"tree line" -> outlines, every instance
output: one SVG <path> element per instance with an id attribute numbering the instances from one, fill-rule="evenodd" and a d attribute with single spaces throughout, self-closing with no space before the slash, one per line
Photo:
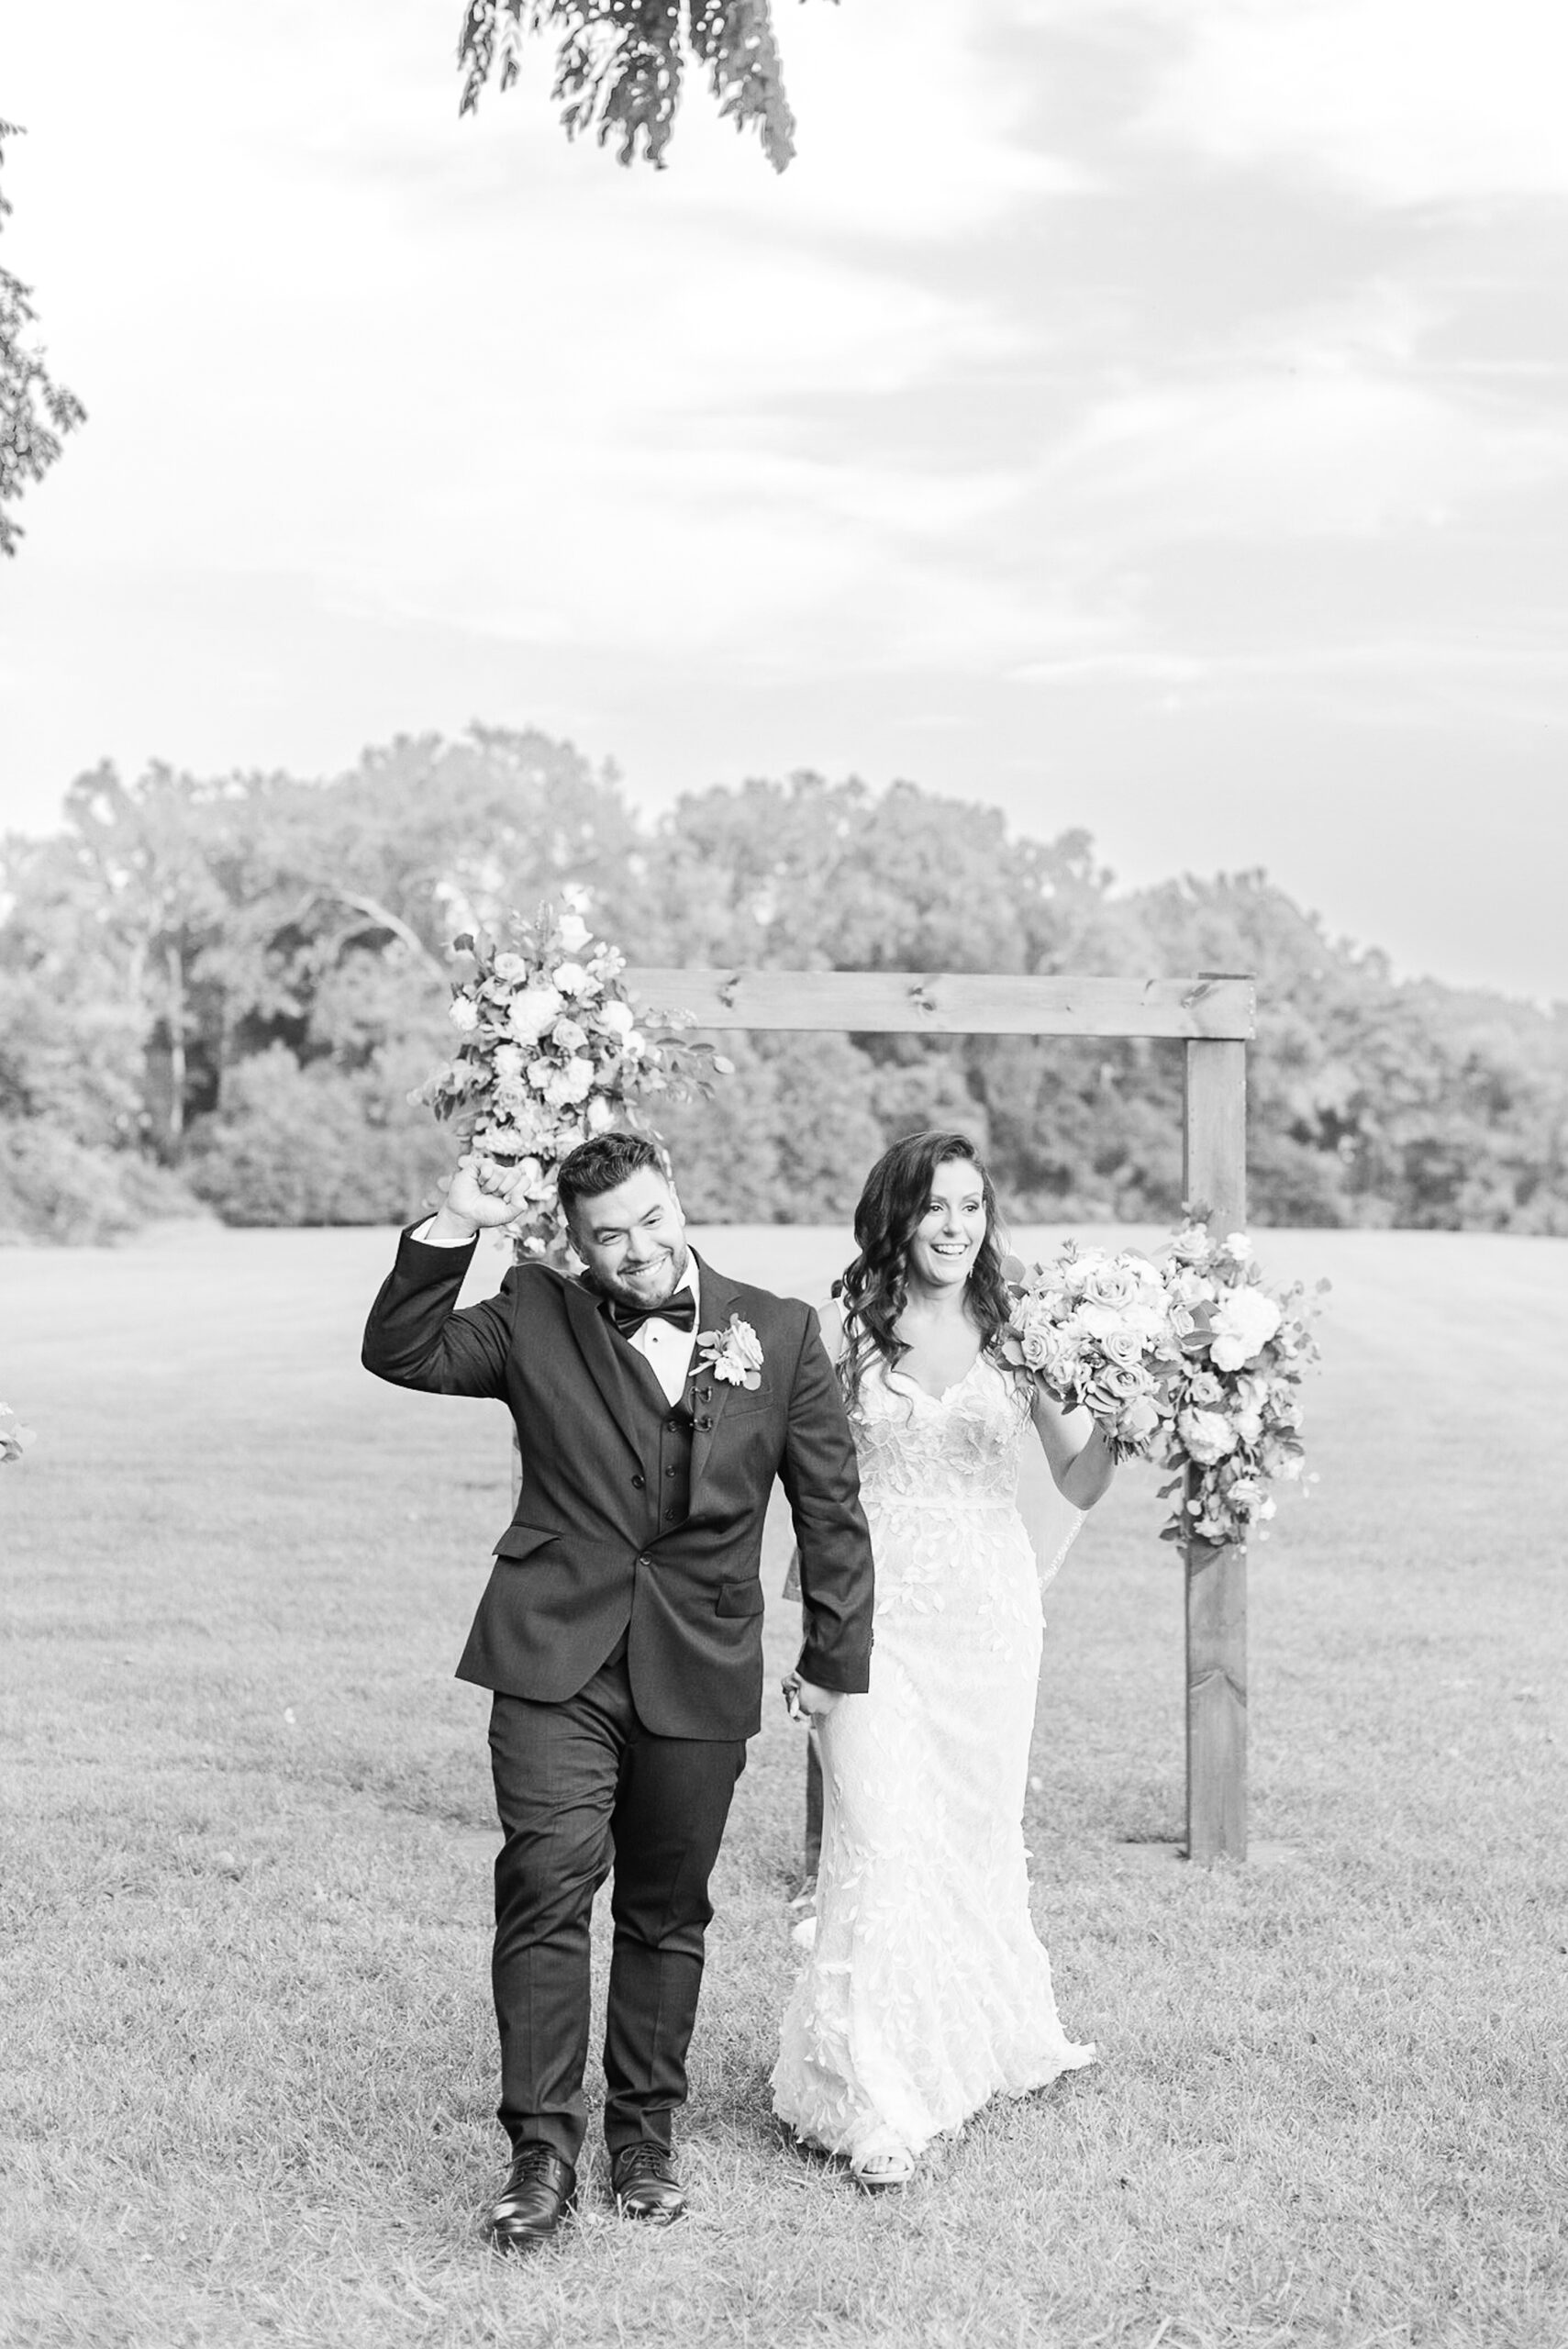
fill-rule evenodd
<path id="1" fill-rule="evenodd" d="M 1249 1154 L 1255 1221 L 1568 1232 L 1568 1012 L 1394 976 L 1382 952 L 1337 940 L 1260 870 L 1118 894 L 1081 829 L 1041 841 L 1011 833 L 1001 813 L 899 783 L 882 792 L 807 774 L 690 793 L 653 823 L 632 811 L 615 774 L 541 733 L 475 727 L 462 740 L 399 738 L 328 784 L 268 774 L 200 778 L 157 764 L 130 783 L 106 764 L 71 785 L 58 831 L 0 848 L 0 1235 L 14 1241 L 100 1240 L 200 1202 L 234 1224 L 397 1221 L 414 1214 L 448 1165 L 450 1138 L 406 1096 L 450 1047 L 450 939 L 577 887 L 595 928 L 643 964 L 1154 974 L 1252 970 L 1259 979 L 1259 1036 L 1250 1054 Z M 711 1100 L 672 1109 L 665 1123 L 694 1215 L 759 1222 L 842 1219 L 873 1158 L 898 1134 L 935 1122 L 968 1130 L 987 1152 L 1009 1214 L 1027 1220 L 1172 1220 L 1180 1208 L 1181 1047 L 1159 1041 L 761 1034 L 724 1041 L 738 1068 Z"/>

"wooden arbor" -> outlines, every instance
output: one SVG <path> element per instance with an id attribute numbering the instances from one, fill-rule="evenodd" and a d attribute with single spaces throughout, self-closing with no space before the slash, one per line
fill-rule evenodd
<path id="1" fill-rule="evenodd" d="M 1184 1193 L 1222 1234 L 1245 1223 L 1245 1045 L 1253 1031 L 1254 991 L 1251 978 L 1228 973 L 1159 978 L 916 974 L 892 972 L 631 970 L 625 974 L 629 988 L 646 1003 L 681 1005 L 702 1029 L 892 1032 L 1171 1039 L 1184 1043 Z M 1185 1561 L 1187 1852 L 1194 1861 L 1246 1857 L 1246 1583 L 1244 1549 L 1192 1543 Z"/>

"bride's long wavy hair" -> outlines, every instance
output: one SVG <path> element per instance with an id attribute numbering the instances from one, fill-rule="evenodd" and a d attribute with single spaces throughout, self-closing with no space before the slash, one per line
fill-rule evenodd
<path id="1" fill-rule="evenodd" d="M 952 1160 L 964 1160 L 976 1170 L 985 1210 L 985 1231 L 966 1283 L 966 1304 L 986 1350 L 994 1348 L 1008 1318 L 1009 1303 L 1003 1280 L 998 1209 L 993 1186 L 983 1160 L 967 1136 L 956 1131 L 929 1130 L 903 1138 L 885 1152 L 868 1174 L 853 1219 L 858 1252 L 835 1289 L 845 1318 L 845 1345 L 840 1373 L 847 1404 L 855 1408 L 863 1374 L 874 1354 L 894 1366 L 907 1347 L 894 1332 L 907 1300 L 909 1244 L 929 1205 L 936 1168 Z"/>

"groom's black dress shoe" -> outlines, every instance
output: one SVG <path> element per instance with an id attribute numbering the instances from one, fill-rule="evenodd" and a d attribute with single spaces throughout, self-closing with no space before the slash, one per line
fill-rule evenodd
<path id="1" fill-rule="evenodd" d="M 611 2182 L 618 2212 L 623 2216 L 652 2224 L 668 2225 L 684 2215 L 687 2206 L 670 2152 L 650 2143 L 641 2142 L 621 2149 L 612 2156 Z"/>
<path id="2" fill-rule="evenodd" d="M 576 2201 L 576 2174 L 573 2166 L 542 2143 L 528 2143 L 517 2147 L 506 2185 L 486 2222 L 484 2231 L 494 2249 L 506 2253 L 528 2253 L 549 2243 Z"/>

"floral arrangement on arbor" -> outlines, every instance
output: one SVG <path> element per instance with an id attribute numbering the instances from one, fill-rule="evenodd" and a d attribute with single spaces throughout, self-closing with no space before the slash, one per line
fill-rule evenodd
<path id="1" fill-rule="evenodd" d="M 555 1174 L 562 1158 L 590 1136 L 621 1125 L 655 1135 L 643 1106 L 653 1097 L 682 1099 L 713 1092 L 712 1076 L 730 1074 L 733 1064 L 706 1044 L 683 1042 L 675 1031 L 692 1024 L 691 1014 L 639 1008 L 620 982 L 626 961 L 616 948 L 592 935 L 579 909 L 545 905 L 532 921 L 513 913 L 504 937 L 467 932 L 453 940 L 453 953 L 469 959 L 473 970 L 455 985 L 450 1016 L 460 1039 L 453 1056 L 409 1097 L 451 1124 L 473 1158 L 521 1177 L 516 1194 L 524 1203 L 512 1228 L 518 1254 L 553 1257 L 565 1252 L 564 1226 L 556 1195 Z"/>
<path id="2" fill-rule="evenodd" d="M 1014 1258 L 1003 1268 L 1013 1308 L 999 1347 L 1005 1361 L 1031 1371 L 1050 1396 L 1065 1408 L 1086 1408 L 1094 1416 L 1116 1458 L 1150 1457 L 1168 1413 L 1166 1388 L 1179 1357 L 1165 1286 L 1155 1265 L 1135 1253 L 1081 1249 L 1070 1240 L 1051 1264 L 1025 1267 Z"/>
<path id="3" fill-rule="evenodd" d="M 1303 1481 L 1299 1383 L 1320 1354 L 1302 1283 L 1276 1295 L 1265 1286 L 1248 1236 L 1240 1231 L 1215 1240 L 1202 1218 L 1190 1211 L 1174 1236 L 1162 1272 L 1179 1358 L 1165 1392 L 1166 1465 L 1177 1473 L 1161 1494 L 1176 1501 L 1161 1538 L 1220 1545 L 1244 1542 L 1254 1530 L 1261 1540 L 1277 1505 L 1267 1488 L 1273 1481 Z"/>

